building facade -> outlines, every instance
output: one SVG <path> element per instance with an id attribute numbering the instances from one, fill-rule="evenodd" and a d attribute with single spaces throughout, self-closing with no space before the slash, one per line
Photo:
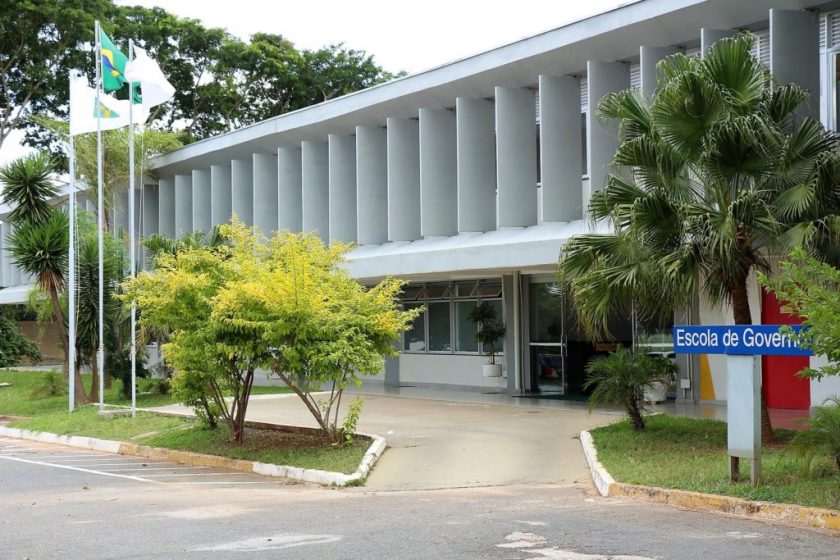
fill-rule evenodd
<path id="1" fill-rule="evenodd" d="M 604 95 L 632 87 L 650 95 L 657 87 L 657 62 L 676 52 L 698 57 L 714 41 L 746 30 L 757 35 L 755 53 L 780 82 L 797 82 L 812 92 L 811 114 L 836 131 L 840 120 L 837 104 L 840 43 L 840 12 L 826 2 L 797 0 L 643 0 L 480 54 L 195 143 L 157 158 L 153 164 L 160 181 L 139 188 L 142 234 L 179 235 L 227 222 L 232 214 L 266 232 L 276 230 L 316 232 L 324 240 L 356 243 L 347 266 L 356 279 L 369 285 L 386 276 L 406 278 L 405 306 L 424 305 L 425 312 L 400 343 L 400 357 L 389 361 L 381 377 L 387 385 L 426 384 L 482 388 L 497 382 L 482 377 L 483 352 L 474 339 L 475 327 L 465 318 L 474 306 L 486 301 L 498 309 L 508 328 L 503 344 L 504 386 L 511 391 L 580 392 L 585 362 L 597 353 L 637 342 L 667 352 L 672 317 L 658 325 L 639 325 L 625 317 L 614 319 L 614 340 L 591 340 L 576 326 L 573 312 L 552 284 L 561 248 L 571 236 L 604 227 L 587 220 L 586 209 L 592 193 L 603 188 L 618 141 L 616 129 L 597 120 L 594 109 Z M 794 408 L 817 404 L 840 388 L 832 379 L 821 383 L 796 380 L 792 373 L 804 364 L 765 362 L 765 383 L 779 399 L 770 405 Z M 725 364 L 714 355 L 681 362 L 677 399 L 725 401 Z M 694 309 L 676 315 L 677 322 L 725 323 L 728 313 L 699 301 Z M 768 323 L 784 320 L 773 297 L 762 294 L 754 283 L 753 316 Z M 4 255 L 0 265 L 0 285 L 25 284 Z"/>

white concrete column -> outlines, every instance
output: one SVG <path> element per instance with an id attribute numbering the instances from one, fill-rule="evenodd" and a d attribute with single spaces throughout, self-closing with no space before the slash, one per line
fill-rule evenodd
<path id="1" fill-rule="evenodd" d="M 566 222 L 583 218 L 582 205 L 581 170 L 582 152 L 580 79 L 573 77 L 554 77 L 539 75 L 540 99 L 540 154 L 543 222 Z"/>
<path id="2" fill-rule="evenodd" d="M 673 47 L 663 47 L 641 46 L 640 53 L 641 91 L 646 96 L 652 96 L 657 88 L 661 75 L 659 74 L 656 65 L 663 59 L 680 51 L 680 49 Z"/>
<path id="3" fill-rule="evenodd" d="M 495 87 L 496 105 L 496 140 L 498 199 L 498 227 L 516 226 L 523 227 L 537 224 L 537 138 L 534 94 L 529 88 Z"/>
<path id="4" fill-rule="evenodd" d="M 303 141 L 301 145 L 302 165 L 302 228 L 304 232 L 317 232 L 323 243 L 328 243 L 330 239 L 329 222 L 329 184 L 328 161 L 328 147 L 326 142 Z"/>
<path id="5" fill-rule="evenodd" d="M 457 97 L 456 101 L 457 185 L 458 232 L 483 232 L 493 230 L 496 224 L 496 139 L 494 105 L 492 101 L 479 98 Z"/>
<path id="6" fill-rule="evenodd" d="M 253 226 L 253 163 L 251 158 L 247 159 L 235 159 L 231 160 L 231 205 L 232 213 L 237 215 L 240 220 L 247 226 Z"/>
<path id="7" fill-rule="evenodd" d="M 386 242 L 388 238 L 388 209 L 387 146 L 386 128 L 377 126 L 356 126 L 356 172 L 357 194 L 357 242 L 363 245 L 378 245 Z"/>
<path id="8" fill-rule="evenodd" d="M 176 233 L 175 220 L 175 184 L 173 178 L 160 178 L 158 187 L 159 233 L 165 236 L 174 237 Z"/>
<path id="9" fill-rule="evenodd" d="M 141 221 L 142 227 L 141 233 L 142 237 L 147 237 L 153 234 L 159 233 L 159 208 L 158 185 L 148 184 L 143 186 L 142 195 L 142 217 Z M 149 264 L 146 249 L 140 244 L 140 258 L 139 267 L 143 269 L 147 269 Z"/>
<path id="10" fill-rule="evenodd" d="M 2 223 L 0 226 L 0 286 L 5 287 L 11 286 L 11 254 L 8 248 L 9 247 L 8 238 L 10 231 L 10 226 L 6 223 Z"/>
<path id="11" fill-rule="evenodd" d="M 424 237 L 450 236 L 457 234 L 457 165 L 456 132 L 456 117 L 454 112 L 446 109 L 436 109 L 420 108 L 419 113 L 419 136 L 421 203 L 421 233 Z"/>
<path id="12" fill-rule="evenodd" d="M 330 134 L 328 138 L 328 147 L 329 167 L 328 171 L 329 193 L 328 199 L 329 205 L 329 225 L 330 239 L 341 242 L 355 242 L 357 237 L 356 207 L 357 203 L 356 180 L 356 142 L 355 137 L 346 135 Z"/>
<path id="13" fill-rule="evenodd" d="M 586 119 L 587 129 L 587 167 L 590 178 L 589 191 L 584 193 L 583 208 L 588 205 L 591 194 L 600 190 L 604 187 L 611 170 L 611 163 L 619 144 L 617 122 L 604 122 L 597 117 L 597 108 L 601 99 L 609 93 L 620 91 L 629 88 L 629 66 L 620 62 L 609 62 L 587 61 L 589 108 Z"/>
<path id="14" fill-rule="evenodd" d="M 811 94 L 811 99 L 807 104 L 799 109 L 799 115 L 819 120 L 820 116 L 820 67 L 819 27 L 816 14 L 810 11 L 770 9 L 770 71 L 779 84 L 785 84 L 793 82 L 808 90 Z"/>
<path id="15" fill-rule="evenodd" d="M 208 233 L 212 228 L 211 211 L 211 181 L 209 169 L 196 169 L 192 171 L 192 223 L 193 231 L 201 231 Z"/>
<path id="16" fill-rule="evenodd" d="M 704 55 L 707 50 L 717 41 L 724 38 L 733 37 L 736 33 L 736 31 L 730 30 L 701 28 L 701 54 Z"/>
<path id="17" fill-rule="evenodd" d="M 254 153 L 253 158 L 253 211 L 254 225 L 258 227 L 266 237 L 270 237 L 273 232 L 277 231 L 278 225 L 278 168 L 275 154 Z"/>
<path id="18" fill-rule="evenodd" d="M 419 124 L 417 120 L 407 119 L 387 118 L 388 196 L 388 241 L 412 241 L 420 238 L 420 180 L 419 157 Z"/>
<path id="19" fill-rule="evenodd" d="M 212 165 L 210 169 L 210 174 L 211 226 L 217 226 L 229 222 L 232 214 L 231 179 L 231 165 Z"/>
<path id="20" fill-rule="evenodd" d="M 179 174 L 175 176 L 175 230 L 178 237 L 186 233 L 190 233 L 193 231 L 192 224 L 192 176 Z"/>
<path id="21" fill-rule="evenodd" d="M 278 148 L 277 156 L 278 176 L 278 227 L 280 231 L 287 230 L 291 232 L 302 232 L 302 193 L 301 148 Z"/>

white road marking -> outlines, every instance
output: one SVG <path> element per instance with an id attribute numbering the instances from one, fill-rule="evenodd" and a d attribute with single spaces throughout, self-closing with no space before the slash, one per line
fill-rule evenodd
<path id="1" fill-rule="evenodd" d="M 506 536 L 507 543 L 497 544 L 496 547 L 501 548 L 528 548 L 546 544 L 547 540 L 546 538 L 532 533 L 515 532 Z"/>
<path id="2" fill-rule="evenodd" d="M 547 526 L 547 523 L 542 521 L 536 521 L 520 520 L 516 520 L 517 523 L 519 523 L 531 526 Z"/>
<path id="3" fill-rule="evenodd" d="M 213 472 L 211 473 L 187 473 L 165 474 L 161 474 L 151 473 L 146 476 L 153 478 L 169 477 L 202 476 L 244 476 L 250 474 L 243 472 Z"/>
<path id="4" fill-rule="evenodd" d="M 38 465 L 75 471 L 104 476 L 109 477 L 129 479 L 141 482 L 156 483 L 160 483 L 156 481 L 139 477 L 106 472 L 65 465 L 46 462 L 41 461 L 37 461 L 15 457 L 4 456 L 0 455 L 0 459 Z"/>
<path id="5" fill-rule="evenodd" d="M 287 534 L 282 534 L 270 537 L 260 537 L 248 539 L 207 547 L 188 549 L 191 551 L 221 551 L 252 552 L 268 550 L 276 550 L 303 546 L 334 543 L 342 539 L 340 535 Z"/>
<path id="6" fill-rule="evenodd" d="M 173 482 L 166 484 L 181 485 L 217 485 L 221 484 L 240 485 L 276 484 L 281 483 L 281 480 L 275 481 L 195 481 Z"/>
<path id="7" fill-rule="evenodd" d="M 545 549 L 529 549 L 525 551 L 531 554 L 538 555 L 543 558 L 547 558 L 553 560 L 654 560 L 649 557 L 626 555 L 611 555 L 589 554 L 577 553 L 572 551 L 555 548 L 549 548 Z"/>
<path id="8" fill-rule="evenodd" d="M 199 466 L 190 466 L 170 467 L 166 467 L 150 466 L 148 467 L 138 467 L 120 468 L 108 469 L 107 472 L 134 471 L 147 471 L 164 470 L 171 471 L 178 470 L 201 469 L 206 469 L 209 467 Z"/>

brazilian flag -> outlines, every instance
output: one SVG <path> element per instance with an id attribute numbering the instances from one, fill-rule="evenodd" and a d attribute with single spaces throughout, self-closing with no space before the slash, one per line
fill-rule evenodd
<path id="1" fill-rule="evenodd" d="M 95 102 L 93 118 L 118 118 L 120 115 L 115 111 L 106 106 L 102 101 L 97 98 Z"/>
<path id="2" fill-rule="evenodd" d="M 127 62 L 127 56 L 118 50 L 106 33 L 100 27 L 100 43 L 103 89 L 107 92 L 115 91 L 123 88 L 128 83 L 124 74 Z M 135 86 L 133 93 L 133 99 L 135 103 L 141 103 L 139 84 Z"/>

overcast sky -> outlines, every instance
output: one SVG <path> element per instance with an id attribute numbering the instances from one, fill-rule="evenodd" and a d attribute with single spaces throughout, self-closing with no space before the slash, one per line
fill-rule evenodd
<path id="1" fill-rule="evenodd" d="M 207 27 L 223 27 L 244 39 L 257 31 L 281 34 L 301 48 L 317 48 L 329 44 L 343 42 L 346 47 L 366 51 L 386 70 L 414 73 L 465 57 L 605 11 L 629 2 L 614 0 L 426 0 L 419 2 L 392 0 L 322 0 L 318 1 L 238 0 L 229 1 L 207 0 L 117 0 L 120 5 L 158 6 L 177 15 L 201 20 Z M 18 136 L 9 138 L 0 150 L 0 165 L 22 154 Z"/>

